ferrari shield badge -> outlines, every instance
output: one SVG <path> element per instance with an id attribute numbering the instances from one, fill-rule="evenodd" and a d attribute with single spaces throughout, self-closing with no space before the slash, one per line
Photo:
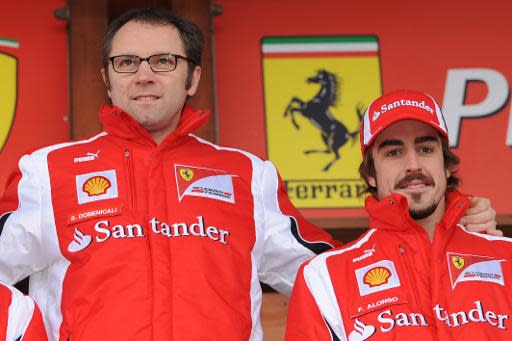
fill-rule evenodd
<path id="1" fill-rule="evenodd" d="M 194 172 L 192 169 L 188 168 L 180 168 L 179 171 L 179 173 L 184 180 L 189 181 L 194 177 Z"/>
<path id="2" fill-rule="evenodd" d="M 464 258 L 463 258 L 459 256 L 452 256 L 452 261 L 456 269 L 460 270 L 461 269 L 464 267 Z"/>
<path id="3" fill-rule="evenodd" d="M 0 132 L 0 151 L 4 147 L 10 132 L 16 111 L 17 89 L 17 59 L 13 56 L 3 52 L 0 49 Z M 8 39 L 0 38 L 0 48 L 3 46 L 13 48 L 18 48 L 18 42 Z"/>
<path id="4" fill-rule="evenodd" d="M 381 76 L 378 38 L 374 36 L 319 36 L 291 37 L 265 37 L 261 44 L 263 64 L 266 134 L 268 156 L 277 166 L 285 183 L 290 198 L 297 208 L 341 208 L 362 207 L 365 194 L 365 185 L 358 172 L 361 156 L 359 145 L 359 126 L 366 107 L 370 101 L 381 94 Z"/>

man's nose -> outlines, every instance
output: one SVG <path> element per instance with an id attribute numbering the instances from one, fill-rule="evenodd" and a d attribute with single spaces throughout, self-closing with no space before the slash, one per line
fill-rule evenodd
<path id="1" fill-rule="evenodd" d="M 135 75 L 136 77 L 137 83 L 146 84 L 144 83 L 149 83 L 153 82 L 155 77 L 155 73 L 151 70 L 149 63 L 146 61 L 142 61 L 140 65 L 138 70 Z"/>
<path id="2" fill-rule="evenodd" d="M 414 151 L 407 153 L 406 158 L 406 171 L 409 172 L 416 172 L 422 169 L 421 163 L 418 154 Z"/>

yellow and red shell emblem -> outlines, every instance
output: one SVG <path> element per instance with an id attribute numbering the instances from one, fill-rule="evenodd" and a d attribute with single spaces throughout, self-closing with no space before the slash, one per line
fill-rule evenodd
<path id="1" fill-rule="evenodd" d="M 94 176 L 86 181 L 83 185 L 83 191 L 89 195 L 90 196 L 95 196 L 105 194 L 110 187 L 111 187 L 111 183 L 110 180 L 105 177 L 101 176 Z"/>
<path id="2" fill-rule="evenodd" d="M 368 271 L 365 275 L 363 280 L 365 284 L 367 284 L 371 287 L 378 286 L 387 283 L 389 278 L 391 275 L 390 271 L 387 268 L 383 267 L 377 267 Z"/>

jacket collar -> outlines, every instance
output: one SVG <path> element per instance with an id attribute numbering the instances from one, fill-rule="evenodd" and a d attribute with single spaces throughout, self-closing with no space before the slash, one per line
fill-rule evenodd
<path id="1" fill-rule="evenodd" d="M 206 123 L 210 115 L 209 111 L 201 110 L 195 110 L 186 105 L 183 109 L 176 130 L 167 136 L 162 143 L 158 146 L 149 133 L 137 122 L 128 114 L 118 107 L 106 104 L 101 107 L 99 115 L 105 131 L 109 134 L 138 144 L 155 147 L 162 149 L 173 144 L 179 138 L 185 136 L 194 131 Z"/>
<path id="2" fill-rule="evenodd" d="M 384 230 L 403 231 L 410 229 L 424 229 L 409 216 L 407 198 L 399 194 L 393 194 L 379 201 L 379 200 L 373 196 L 366 197 L 365 206 L 370 218 L 370 227 Z M 457 191 L 451 191 L 446 194 L 446 210 L 440 222 L 437 223 L 438 226 L 448 229 L 456 225 L 460 220 L 469 206 L 469 197 Z"/>

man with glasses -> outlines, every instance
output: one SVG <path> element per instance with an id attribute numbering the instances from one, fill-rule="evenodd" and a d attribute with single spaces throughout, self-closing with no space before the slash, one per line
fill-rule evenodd
<path id="1" fill-rule="evenodd" d="M 241 150 L 219 147 L 191 134 L 208 119 L 208 112 L 193 109 L 186 105 L 187 98 L 195 94 L 201 74 L 202 35 L 195 25 L 166 11 L 158 10 L 135 10 L 124 14 L 110 24 L 104 39 L 102 73 L 112 104 L 103 107 L 99 113 L 105 130 L 90 139 L 49 147 L 24 156 L 19 163 L 20 171 L 13 179 L 0 208 L 4 230 L 0 238 L 0 277 L 13 283 L 31 274 L 30 291 L 41 307 L 51 340 L 262 340 L 262 332 L 259 315 L 262 296 L 260 280 L 286 294 L 290 293 L 298 266 L 304 260 L 337 244 L 328 234 L 306 222 L 288 200 L 285 188 L 273 165 Z M 493 214 L 486 200 L 475 206 L 476 220 L 494 229 Z"/>

